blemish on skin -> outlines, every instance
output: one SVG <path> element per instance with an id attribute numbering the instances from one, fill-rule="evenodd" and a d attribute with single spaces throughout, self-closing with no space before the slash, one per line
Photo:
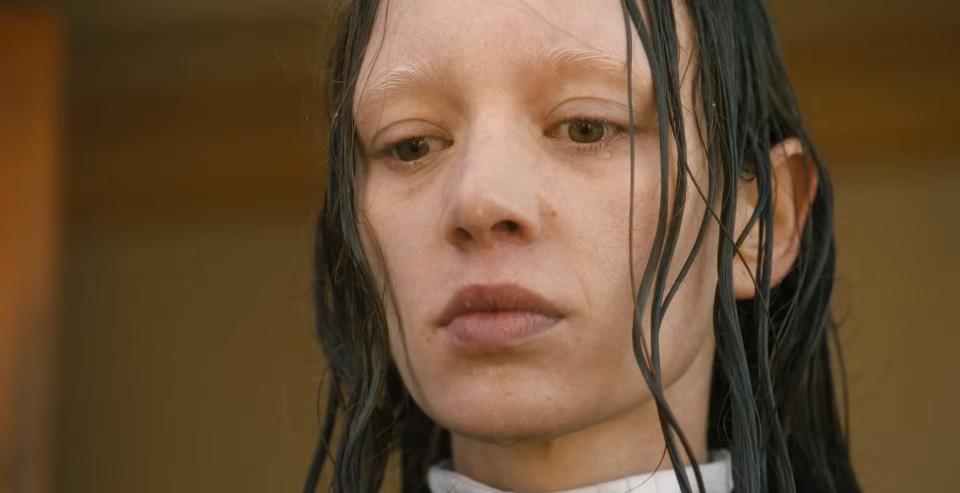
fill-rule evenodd
<path id="1" fill-rule="evenodd" d="M 613 155 L 612 154 L 609 149 L 602 149 L 598 151 L 598 157 L 603 159 L 607 159 L 611 157 Z"/>

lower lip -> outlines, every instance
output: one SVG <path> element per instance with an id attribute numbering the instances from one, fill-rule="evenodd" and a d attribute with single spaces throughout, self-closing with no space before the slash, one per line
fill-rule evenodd
<path id="1" fill-rule="evenodd" d="M 548 331 L 558 324 L 561 319 L 534 312 L 480 312 L 460 315 L 444 328 L 452 337 L 457 345 L 463 348 L 478 351 L 494 351 L 516 347 L 529 340 Z"/>

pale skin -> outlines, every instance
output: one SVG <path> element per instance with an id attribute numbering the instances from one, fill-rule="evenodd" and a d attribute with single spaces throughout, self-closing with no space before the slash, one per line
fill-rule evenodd
<path id="1" fill-rule="evenodd" d="M 390 0 L 381 7 L 365 57 L 353 107 L 361 151 L 360 215 L 362 245 L 386 295 L 392 355 L 414 399 L 435 421 L 451 431 L 454 467 L 458 472 L 501 490 L 523 492 L 560 491 L 655 470 L 663 457 L 664 443 L 653 399 L 640 374 L 630 343 L 633 306 L 630 278 L 630 248 L 638 280 L 650 253 L 658 214 L 660 159 L 650 70 L 634 32 L 635 197 L 633 225 L 629 224 L 630 172 L 624 26 L 620 2 L 556 0 L 500 1 Z M 715 226 L 664 319 L 660 351 L 667 398 L 700 463 L 707 461 L 706 426 L 714 348 L 712 310 L 717 281 L 716 253 L 721 234 Z M 512 284 L 532 290 L 561 308 L 564 316 L 554 328 L 521 346 L 493 354 L 467 355 L 457 351 L 434 321 L 454 292 L 466 284 Z M 816 192 L 816 177 L 797 140 L 789 139 L 771 149 L 775 187 L 773 283 L 779 282 L 793 266 L 799 245 L 797 231 Z M 673 274 L 691 250 L 706 205 L 694 194 L 689 194 Z M 751 231 L 734 269 L 736 297 L 751 298 L 755 289 L 750 273 L 757 258 L 757 231 Z M 687 123 L 689 158 L 694 180 L 706 187 L 706 162 L 695 124 Z M 755 185 L 741 182 L 737 227 L 752 214 Z M 682 81 L 686 122 L 697 121 L 691 72 Z M 690 61 L 691 28 L 679 8 L 682 66 Z"/>

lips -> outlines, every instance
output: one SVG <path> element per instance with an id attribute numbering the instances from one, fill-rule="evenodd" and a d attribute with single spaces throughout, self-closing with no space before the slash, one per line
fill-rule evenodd
<path id="1" fill-rule="evenodd" d="M 459 290 L 448 303 L 438 319 L 438 325 L 462 348 L 477 350 L 497 350 L 516 346 L 537 335 L 554 327 L 565 316 L 560 309 L 537 293 L 515 285 L 472 285 Z"/>

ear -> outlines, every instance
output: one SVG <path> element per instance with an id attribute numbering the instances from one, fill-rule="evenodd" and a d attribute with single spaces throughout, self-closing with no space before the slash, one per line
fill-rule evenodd
<path id="1" fill-rule="evenodd" d="M 771 264 L 771 287 L 778 285 L 792 269 L 799 251 L 801 236 L 810 206 L 816 197 L 818 180 L 817 171 L 812 161 L 806 158 L 801 142 L 795 138 L 788 138 L 772 148 L 770 152 L 773 211 L 773 226 L 767 237 L 773 240 Z M 753 225 L 740 248 L 740 256 L 734 258 L 733 267 L 735 295 L 737 299 L 750 299 L 756 295 L 755 275 L 761 248 L 759 234 L 759 221 Z M 741 180 L 738 189 L 738 200 L 735 239 L 740 237 L 757 205 L 758 192 L 756 180 Z"/>

